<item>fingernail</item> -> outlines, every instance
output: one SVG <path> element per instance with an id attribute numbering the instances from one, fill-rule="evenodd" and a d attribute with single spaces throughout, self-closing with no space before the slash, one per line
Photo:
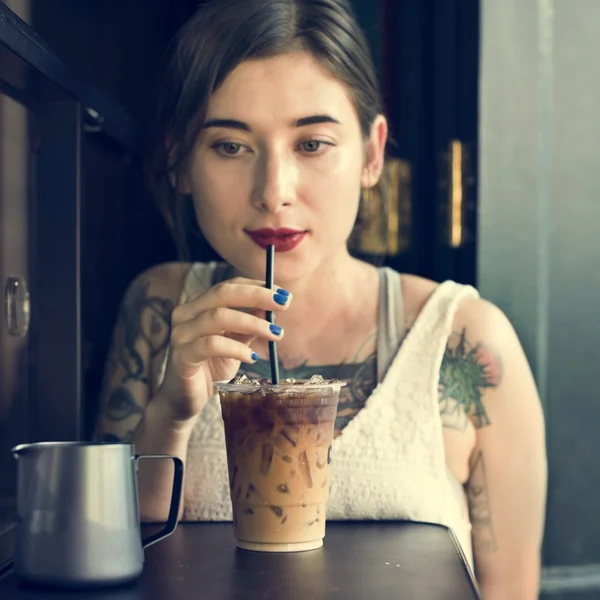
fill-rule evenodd
<path id="1" fill-rule="evenodd" d="M 273 334 L 278 335 L 281 333 L 282 329 L 283 328 L 275 324 L 271 324 L 270 326 L 270 330 Z"/>
<path id="2" fill-rule="evenodd" d="M 288 296 L 289 296 L 290 292 L 282 288 L 278 288 L 276 291 L 276 293 L 281 295 Z"/>
<path id="3" fill-rule="evenodd" d="M 259 355 L 256 352 L 252 352 L 251 357 L 251 359 L 255 362 L 259 359 Z"/>
<path id="4" fill-rule="evenodd" d="M 286 304 L 288 300 L 288 296 L 276 293 L 277 294 L 274 294 L 273 298 L 276 303 L 280 305 L 284 305 Z"/>

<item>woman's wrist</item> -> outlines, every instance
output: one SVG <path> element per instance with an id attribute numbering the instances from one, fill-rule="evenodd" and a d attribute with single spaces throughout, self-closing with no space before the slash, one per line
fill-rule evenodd
<path id="1" fill-rule="evenodd" d="M 174 411 L 172 405 L 167 398 L 159 391 L 150 401 L 146 410 L 151 426 L 156 427 L 162 431 L 171 431 L 176 434 L 183 435 L 190 435 L 199 415 L 183 418 Z"/>

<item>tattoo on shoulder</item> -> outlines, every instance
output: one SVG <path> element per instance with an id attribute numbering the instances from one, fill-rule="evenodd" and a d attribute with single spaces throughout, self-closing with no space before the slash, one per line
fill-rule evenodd
<path id="1" fill-rule="evenodd" d="M 129 291 L 124 301 L 119 318 L 119 329 L 123 338 L 117 346 L 119 350 L 116 359 L 126 372 L 121 382 L 125 383 L 131 380 L 140 382 L 148 383 L 148 369 L 137 347 L 140 341 L 144 341 L 149 345 L 152 359 L 158 355 L 169 343 L 171 328 L 171 315 L 175 304 L 169 299 L 149 295 L 149 281 L 140 280 Z"/>
<path id="2" fill-rule="evenodd" d="M 473 458 L 471 462 L 471 471 L 469 479 L 466 484 L 466 489 L 469 508 L 470 518 L 472 526 L 472 534 L 474 549 L 483 552 L 493 552 L 498 549 L 498 545 L 493 527 L 488 492 L 486 473 L 484 460 L 482 451 L 478 451 Z"/>
<path id="3" fill-rule="evenodd" d="M 499 387 L 502 377 L 502 366 L 499 356 L 483 343 L 472 344 L 467 340 L 465 328 L 459 333 L 454 333 L 450 336 L 441 365 L 438 390 L 439 394 L 440 412 L 445 427 L 464 431 L 468 425 L 469 416 L 478 429 L 491 424 L 483 403 L 483 397 L 487 389 Z"/>

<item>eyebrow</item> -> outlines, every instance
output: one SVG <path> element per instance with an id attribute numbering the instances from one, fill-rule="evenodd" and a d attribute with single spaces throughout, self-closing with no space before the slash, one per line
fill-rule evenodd
<path id="1" fill-rule="evenodd" d="M 235 129 L 250 132 L 252 131 L 251 126 L 239 120 L 215 118 L 217 119 L 210 119 L 205 122 L 202 129 L 214 128 L 218 127 L 222 128 Z M 342 124 L 337 119 L 325 114 L 319 114 L 305 117 L 292 121 L 291 126 L 297 128 L 317 124 L 325 123 Z"/>

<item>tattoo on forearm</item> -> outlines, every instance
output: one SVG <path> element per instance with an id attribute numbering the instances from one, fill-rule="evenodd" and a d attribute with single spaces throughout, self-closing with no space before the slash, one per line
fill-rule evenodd
<path id="1" fill-rule="evenodd" d="M 486 389 L 499 387 L 502 377 L 502 365 L 499 357 L 487 346 L 481 343 L 471 344 L 466 337 L 466 331 L 464 328 L 461 333 L 453 333 L 450 337 L 442 361 L 438 386 L 440 409 L 444 426 L 462 431 L 466 429 L 470 416 L 477 428 L 488 426 L 490 422 L 482 400 Z"/>
<path id="2" fill-rule="evenodd" d="M 131 441 L 133 434 L 133 430 L 129 430 L 122 438 L 114 434 L 110 433 L 106 433 L 101 436 L 101 441 L 108 443 L 127 443 Z"/>
<path id="3" fill-rule="evenodd" d="M 127 388 L 120 386 L 111 392 L 107 400 L 105 411 L 106 418 L 111 421 L 123 421 L 135 415 L 141 415 L 143 410 L 136 402 L 135 398 Z"/>
<path id="4" fill-rule="evenodd" d="M 116 327 L 112 350 L 107 358 L 103 384 L 103 412 L 106 419 L 113 422 L 121 422 L 135 416 L 140 417 L 143 411 L 130 391 L 123 385 L 111 390 L 111 386 L 120 370 L 124 372 L 120 379 L 122 385 L 132 381 L 148 385 L 149 379 L 150 361 L 146 362 L 142 356 L 140 346 L 147 344 L 150 350 L 150 359 L 154 358 L 168 345 L 171 331 L 171 316 L 174 306 L 171 300 L 149 295 L 149 282 L 142 279 L 131 287 L 123 302 Z M 106 433 L 98 429 L 94 438 L 107 442 L 124 442 L 130 441 L 133 431 L 128 431 L 122 439 L 113 433 Z"/>
<path id="5" fill-rule="evenodd" d="M 119 330 L 124 338 L 117 343 L 119 350 L 116 358 L 126 372 L 122 380 L 123 384 L 130 380 L 148 383 L 148 368 L 137 348 L 138 343 L 143 340 L 149 345 L 152 358 L 158 355 L 169 343 L 171 328 L 171 314 L 175 305 L 171 300 L 154 296 L 148 296 L 149 282 L 142 280 L 131 288 L 123 304 L 119 318 Z"/>
<path id="6" fill-rule="evenodd" d="M 482 451 L 478 451 L 472 460 L 470 476 L 465 487 L 466 487 L 467 496 L 472 527 L 472 532 L 473 544 L 476 551 L 487 552 L 493 552 L 497 550 L 498 546 L 493 527 L 489 499 L 485 466 L 483 455 Z"/>

